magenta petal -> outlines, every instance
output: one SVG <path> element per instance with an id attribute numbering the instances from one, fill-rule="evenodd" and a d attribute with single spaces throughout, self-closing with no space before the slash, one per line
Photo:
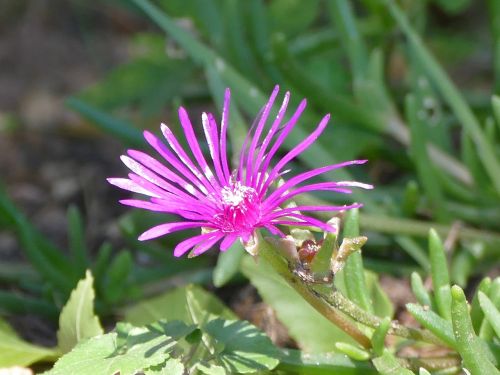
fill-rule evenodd
<path id="1" fill-rule="evenodd" d="M 161 197 L 161 195 L 157 193 L 148 190 L 135 182 L 128 179 L 120 178 L 108 178 L 107 181 L 111 184 L 120 188 L 133 192 L 146 195 L 153 197 Z"/>
<path id="2" fill-rule="evenodd" d="M 229 165 L 228 161 L 227 152 L 227 131 L 229 119 L 230 95 L 230 91 L 228 88 L 225 90 L 225 94 L 223 108 L 221 124 L 220 145 L 220 152 L 221 160 L 225 181 L 228 182 L 230 177 Z"/>
<path id="3" fill-rule="evenodd" d="M 220 245 L 220 250 L 223 251 L 223 252 L 228 250 L 233 244 L 236 240 L 237 240 L 238 236 L 233 234 L 228 234 L 230 235 L 226 235 Z"/>
<path id="4" fill-rule="evenodd" d="M 263 186 L 262 190 L 266 190 L 269 185 L 274 179 L 279 172 L 288 162 L 292 160 L 298 155 L 309 147 L 319 136 L 323 131 L 329 121 L 330 115 L 326 115 L 321 121 L 315 130 L 301 142 L 295 147 L 286 154 L 274 167 L 269 174 L 269 175 Z"/>
<path id="5" fill-rule="evenodd" d="M 246 170 L 246 184 L 250 184 L 254 173 L 253 168 L 253 164 L 255 155 L 256 147 L 261 135 L 270 112 L 274 104 L 275 99 L 279 91 L 279 87 L 280 86 L 276 85 L 268 101 L 263 110 L 262 115 L 258 123 L 256 128 L 255 133 L 252 139 L 247 153 Z"/>
<path id="6" fill-rule="evenodd" d="M 179 257 L 181 256 L 190 250 L 195 246 L 213 237 L 215 233 L 209 232 L 211 233 L 207 233 L 195 236 L 187 239 L 183 241 L 178 244 L 177 245 L 174 250 L 174 255 L 175 257 Z"/>
<path id="7" fill-rule="evenodd" d="M 193 251 L 194 255 L 199 255 L 205 252 L 213 247 L 223 236 L 222 234 L 216 234 L 211 238 L 196 246 Z"/>
<path id="8" fill-rule="evenodd" d="M 139 236 L 138 240 L 143 241 L 162 236 L 166 234 L 181 230 L 198 227 L 207 226 L 207 223 L 203 222 L 176 222 L 172 223 L 167 223 L 158 225 L 148 230 Z"/>

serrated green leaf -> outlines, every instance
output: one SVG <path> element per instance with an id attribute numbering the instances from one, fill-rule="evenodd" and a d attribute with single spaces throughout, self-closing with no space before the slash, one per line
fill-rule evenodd
<path id="1" fill-rule="evenodd" d="M 218 260 L 213 272 L 213 282 L 216 287 L 220 287 L 224 285 L 238 272 L 241 260 L 245 252 L 242 245 L 240 241 L 236 241 L 227 251 L 219 253 Z"/>
<path id="2" fill-rule="evenodd" d="M 59 356 L 59 352 L 56 349 L 46 348 L 28 343 L 19 337 L 9 324 L 0 318 L 0 368 L 7 368 L 13 366 L 27 366 L 40 361 L 49 361 L 54 360 Z"/>
<path id="3" fill-rule="evenodd" d="M 263 300 L 275 310 L 279 319 L 288 329 L 290 336 L 296 340 L 300 348 L 309 353 L 328 352 L 335 351 L 334 342 L 339 341 L 343 341 L 351 343 L 355 343 L 350 337 L 319 313 L 311 306 L 295 291 L 261 258 L 257 265 L 254 259 L 250 257 L 245 257 L 242 263 L 242 271 L 244 274 L 257 289 Z"/>
<path id="4" fill-rule="evenodd" d="M 464 292 L 461 288 L 455 285 L 451 288 L 452 304 L 452 317 L 453 329 L 457 344 L 457 349 L 463 360 L 464 365 L 472 375 L 481 375 L 485 374 L 498 375 L 500 372 L 492 363 L 481 339 L 475 335 L 472 325 Z"/>
<path id="5" fill-rule="evenodd" d="M 227 373 L 224 367 L 213 364 L 208 364 L 198 363 L 197 362 L 196 367 L 202 374 L 209 375 L 227 375 Z"/>
<path id="6" fill-rule="evenodd" d="M 178 341 L 195 330 L 196 326 L 186 324 L 180 321 L 159 321 L 144 327 L 135 327 L 128 323 L 119 323 L 116 328 L 116 332 L 94 337 L 77 345 L 74 349 L 57 361 L 53 369 L 49 371 L 47 375 L 70 374 L 87 375 L 106 374 L 135 375 L 139 372 L 149 370 L 151 374 L 173 374 L 177 372 L 162 372 L 164 368 L 178 371 L 179 367 L 175 360 L 171 362 L 170 353 L 177 349 Z"/>
<path id="7" fill-rule="evenodd" d="M 178 320 L 193 323 L 193 319 L 187 303 L 188 293 L 191 293 L 193 299 L 195 299 L 205 314 L 210 314 L 222 317 L 228 319 L 236 319 L 235 314 L 225 306 L 217 297 L 198 286 L 192 285 L 180 287 L 154 298 L 143 301 L 134 306 L 127 308 L 124 312 L 125 320 L 135 325 L 141 325 L 148 324 L 161 319 L 172 320 Z"/>
<path id="8" fill-rule="evenodd" d="M 212 337 L 216 342 L 223 349 L 216 354 L 216 358 L 225 368 L 230 373 L 252 373 L 258 371 L 271 370 L 277 366 L 279 362 L 280 352 L 266 335 L 254 326 L 245 321 L 214 319 L 203 326 L 202 330 Z"/>
<path id="9" fill-rule="evenodd" d="M 58 347 L 64 353 L 69 351 L 79 342 L 87 338 L 103 334 L 103 330 L 101 326 L 98 318 L 94 313 L 94 303 L 95 293 L 93 287 L 93 278 L 91 272 L 87 270 L 85 279 L 80 280 L 76 287 L 72 292 L 68 301 L 62 310 L 59 319 L 59 329 L 57 334 L 58 340 Z"/>
<path id="10" fill-rule="evenodd" d="M 162 349 L 162 345 L 165 341 L 165 337 L 160 336 L 141 345 L 136 345 L 120 353 L 116 332 L 103 335 L 94 337 L 77 345 L 73 350 L 62 357 L 56 362 L 52 370 L 43 374 L 48 375 L 58 375 L 77 374 L 81 375 L 114 374 L 120 371 L 120 375 L 134 375 L 139 371 L 144 370 L 158 364 L 162 363 L 168 355 Z"/>
<path id="11" fill-rule="evenodd" d="M 164 364 L 153 366 L 143 372 L 146 375 L 181 375 L 185 374 L 185 368 L 182 362 L 178 358 L 170 357 Z"/>

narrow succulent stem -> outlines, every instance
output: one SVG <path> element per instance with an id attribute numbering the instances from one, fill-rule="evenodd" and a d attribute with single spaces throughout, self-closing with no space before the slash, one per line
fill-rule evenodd
<path id="1" fill-rule="evenodd" d="M 344 296 L 338 291 L 326 293 L 314 286 L 306 283 L 294 274 L 289 268 L 287 262 L 272 245 L 262 238 L 259 238 L 259 256 L 272 266 L 276 272 L 282 276 L 288 283 L 293 288 L 312 306 L 319 312 L 349 335 L 365 348 L 371 348 L 371 342 L 369 338 L 358 329 L 354 322 L 344 317 L 346 315 L 353 320 L 366 326 L 372 328 L 376 328 L 380 324 L 381 319 L 363 310 Z M 393 321 L 389 333 L 401 337 L 426 342 L 438 345 L 444 346 L 443 342 L 436 337 L 431 333 L 425 330 L 404 327 L 399 322 Z"/>
<path id="2" fill-rule="evenodd" d="M 366 326 L 373 328 L 377 328 L 382 319 L 363 310 L 338 291 L 320 296 L 332 306 L 350 317 L 354 320 Z M 401 325 L 398 321 L 393 321 L 389 330 L 389 334 L 409 339 L 422 341 L 442 346 L 446 345 L 435 336 L 431 332 L 414 328 L 408 328 Z"/>
<path id="3" fill-rule="evenodd" d="M 371 348 L 371 340 L 359 330 L 354 323 L 344 317 L 338 310 L 334 308 L 318 294 L 313 291 L 301 280 L 291 272 L 285 259 L 279 255 L 278 251 L 270 244 L 261 237 L 259 240 L 259 256 L 272 266 L 274 270 L 284 278 L 288 283 L 292 287 L 313 307 L 326 318 L 345 332 L 365 348 Z"/>

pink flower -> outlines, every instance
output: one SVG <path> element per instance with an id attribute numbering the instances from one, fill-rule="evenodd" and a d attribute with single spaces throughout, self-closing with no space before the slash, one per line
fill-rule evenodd
<path id="1" fill-rule="evenodd" d="M 363 164 L 367 160 L 355 160 L 317 168 L 297 175 L 283 182 L 282 177 L 286 172 L 283 168 L 317 139 L 327 125 L 330 115 L 326 115 L 311 134 L 287 153 L 273 166 L 271 162 L 285 139 L 295 126 L 306 105 L 306 99 L 302 101 L 288 121 L 284 121 L 285 112 L 291 95 L 287 92 L 276 117 L 267 128 L 266 123 L 279 90 L 277 85 L 257 122 L 251 128 L 245 140 L 236 170 L 232 171 L 228 163 L 226 137 L 229 115 L 230 91 L 226 89 L 220 132 L 212 114 L 202 113 L 202 124 L 210 154 L 209 162 L 204 156 L 185 108 L 179 108 L 179 117 L 191 155 L 183 148 L 167 125 L 162 124 L 161 129 L 168 146 L 150 132 L 144 131 L 144 138 L 164 160 L 163 164 L 142 151 L 130 150 L 120 158 L 132 172 L 127 178 L 108 178 L 110 183 L 121 188 L 150 197 L 147 201 L 132 199 L 120 200 L 122 204 L 154 211 L 175 214 L 182 218 L 180 221 L 161 224 L 150 229 L 140 236 L 138 240 L 147 240 L 189 228 L 201 228 L 201 234 L 189 238 L 179 243 L 174 250 L 174 256 L 181 256 L 192 249 L 194 255 L 199 255 L 220 242 L 220 250 L 225 251 L 238 239 L 246 243 L 252 240 L 257 229 L 264 228 L 276 235 L 285 236 L 278 226 L 313 226 L 325 231 L 334 231 L 331 226 L 302 212 L 343 210 L 361 206 L 357 204 L 338 206 L 308 206 L 284 207 L 287 201 L 302 193 L 323 190 L 341 193 L 351 193 L 349 187 L 373 188 L 372 186 L 354 181 L 303 183 L 323 173 L 353 164 Z"/>

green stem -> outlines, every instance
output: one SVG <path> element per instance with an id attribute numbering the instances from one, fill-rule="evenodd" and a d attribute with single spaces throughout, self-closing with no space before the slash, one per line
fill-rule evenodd
<path id="1" fill-rule="evenodd" d="M 365 348 L 369 349 L 371 346 L 371 340 L 359 330 L 354 323 L 348 320 L 337 310 L 333 308 L 318 294 L 314 292 L 296 276 L 289 270 L 286 260 L 278 254 L 277 250 L 261 237 L 259 239 L 259 256 L 272 266 L 276 272 L 282 276 L 306 301 L 325 317 L 345 332 Z"/>
<path id="2" fill-rule="evenodd" d="M 305 283 L 291 272 L 286 261 L 270 243 L 259 237 L 259 256 L 272 266 L 276 272 L 282 276 L 305 300 L 319 312 L 349 335 L 365 348 L 371 348 L 371 342 L 368 337 L 361 332 L 352 321 L 345 318 L 343 313 L 355 321 L 371 328 L 377 328 L 382 320 L 379 318 L 363 310 L 356 305 L 337 291 L 327 294 L 321 293 L 312 286 Z M 389 334 L 415 340 L 422 341 L 438 345 L 444 345 L 442 341 L 428 331 L 417 329 L 404 327 L 398 321 L 392 321 Z"/>

